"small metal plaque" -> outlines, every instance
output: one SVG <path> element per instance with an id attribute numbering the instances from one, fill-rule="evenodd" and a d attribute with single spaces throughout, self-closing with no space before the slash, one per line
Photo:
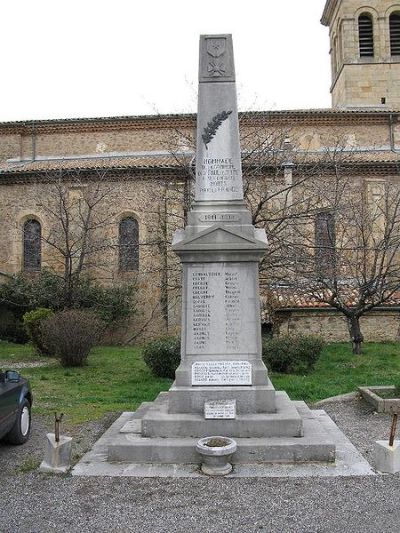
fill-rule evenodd
<path id="1" fill-rule="evenodd" d="M 236 419 L 236 400 L 234 399 L 232 400 L 228 400 L 206 401 L 204 404 L 204 419 Z"/>
<path id="2" fill-rule="evenodd" d="M 192 366 L 192 385 L 227 385 L 252 385 L 252 367 L 249 361 L 203 361 L 201 362 L 195 362 Z"/>

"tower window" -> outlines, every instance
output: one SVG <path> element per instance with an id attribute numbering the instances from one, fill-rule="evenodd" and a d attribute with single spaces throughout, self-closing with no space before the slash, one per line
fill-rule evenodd
<path id="1" fill-rule="evenodd" d="M 358 20 L 359 32 L 359 49 L 360 57 L 374 57 L 374 48 L 373 27 L 373 23 L 371 15 L 365 13 L 360 15 Z"/>
<path id="2" fill-rule="evenodd" d="M 392 13 L 389 20 L 390 34 L 390 42 L 391 56 L 400 55 L 400 13 Z"/>
<path id="3" fill-rule="evenodd" d="M 41 225 L 37 220 L 31 219 L 26 221 L 23 227 L 23 268 L 25 272 L 32 272 L 39 271 L 41 267 Z"/>
<path id="4" fill-rule="evenodd" d="M 137 271 L 139 268 L 139 232 L 138 221 L 132 217 L 128 217 L 121 220 L 119 227 L 119 265 L 121 271 Z"/>

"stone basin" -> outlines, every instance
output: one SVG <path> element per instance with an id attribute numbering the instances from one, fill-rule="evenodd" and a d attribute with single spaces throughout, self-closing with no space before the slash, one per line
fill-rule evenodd
<path id="1" fill-rule="evenodd" d="M 387 413 L 389 414 L 400 413 L 400 398 L 396 398 L 396 386 L 371 386 L 369 387 L 358 387 L 358 389 L 364 399 L 373 406 L 377 413 Z M 393 397 L 390 399 L 390 391 L 394 392 L 393 393 Z M 383 392 L 384 397 L 380 396 Z"/>
<path id="2" fill-rule="evenodd" d="M 237 451 L 237 445 L 236 441 L 230 438 L 222 436 L 210 436 L 199 440 L 196 445 L 196 451 L 202 456 L 202 464 L 201 469 L 203 473 L 212 476 L 221 476 L 229 474 L 232 470 L 232 464 L 229 462 L 232 455 Z M 219 443 L 215 446 L 206 444 L 214 442 Z"/>

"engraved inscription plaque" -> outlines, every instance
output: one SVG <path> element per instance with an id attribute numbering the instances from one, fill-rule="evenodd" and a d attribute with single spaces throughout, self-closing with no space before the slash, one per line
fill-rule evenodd
<path id="1" fill-rule="evenodd" d="M 204 404 L 204 419 L 236 419 L 236 399 L 231 400 L 226 400 L 206 401 Z"/>
<path id="2" fill-rule="evenodd" d="M 205 386 L 222 385 L 252 385 L 252 367 L 250 362 L 246 361 L 199 361 L 192 364 L 192 385 L 201 385 Z"/>
<path id="3" fill-rule="evenodd" d="M 241 199 L 243 196 L 243 188 L 241 174 L 241 162 L 232 157 L 221 158 L 205 157 L 197 167 L 197 180 L 199 189 L 199 193 L 202 198 L 207 200 L 211 200 L 215 198 L 222 199 Z"/>
<path id="4" fill-rule="evenodd" d="M 250 270 L 246 264 L 234 263 L 207 263 L 189 265 L 188 270 L 187 305 L 187 321 L 186 354 L 234 354 L 257 353 L 257 340 L 256 329 L 259 323 L 259 318 L 256 314 L 257 308 L 254 304 L 256 297 L 256 288 L 254 282 L 255 273 Z"/>
<path id="5" fill-rule="evenodd" d="M 206 214 L 202 214 L 199 216 L 199 220 L 203 222 L 231 222 L 238 221 L 240 220 L 240 216 L 238 214 L 234 213 L 208 213 Z"/>

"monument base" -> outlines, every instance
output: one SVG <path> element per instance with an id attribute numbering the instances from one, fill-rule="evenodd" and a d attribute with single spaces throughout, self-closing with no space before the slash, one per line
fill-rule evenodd
<path id="1" fill-rule="evenodd" d="M 276 420 L 275 432 L 273 423 L 265 423 L 269 430 L 264 429 L 265 420 L 255 422 L 254 415 L 242 416 L 235 420 L 205 420 L 199 415 L 178 415 L 185 418 L 182 424 L 175 420 L 175 428 L 176 436 L 159 436 L 164 433 L 163 426 L 159 426 L 158 436 L 150 437 L 146 435 L 148 420 L 153 420 L 156 428 L 156 420 L 165 415 L 168 398 L 168 393 L 161 393 L 155 402 L 142 404 L 136 412 L 123 414 L 125 422 L 119 431 L 107 445 L 106 453 L 108 463 L 148 464 L 201 464 L 201 459 L 196 450 L 197 437 L 215 434 L 234 437 L 237 443 L 237 449 L 232 459 L 232 464 L 265 463 L 335 462 L 335 443 L 323 428 L 318 419 L 304 402 L 290 402 L 286 394 L 277 392 L 277 413 L 267 415 L 270 421 Z M 243 422 L 253 420 L 253 425 L 248 431 L 249 437 L 238 437 L 228 433 L 239 426 L 243 431 Z M 295 433 L 293 420 L 300 421 L 303 435 L 282 435 L 285 431 Z M 286 423 L 283 412 L 287 405 L 288 401 L 295 412 L 290 413 L 293 418 L 288 417 Z M 188 428 L 188 417 L 190 417 L 189 425 L 196 435 L 190 435 L 190 431 L 185 430 L 186 436 L 177 436 L 183 427 Z M 204 425 L 199 425 L 201 418 Z"/>

